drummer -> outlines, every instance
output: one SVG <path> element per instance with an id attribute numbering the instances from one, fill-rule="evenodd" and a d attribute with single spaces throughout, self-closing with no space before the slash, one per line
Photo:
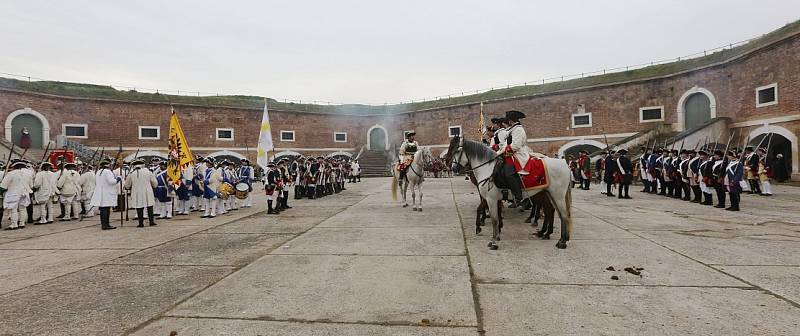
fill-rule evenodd
<path id="1" fill-rule="evenodd" d="M 250 161 L 246 158 L 242 158 L 240 161 L 241 165 L 238 171 L 239 179 L 235 189 L 239 192 L 246 191 L 248 195 L 243 200 L 243 207 L 246 208 L 252 207 L 252 197 L 250 193 L 252 192 L 252 183 L 255 178 L 253 169 L 250 165 Z"/>

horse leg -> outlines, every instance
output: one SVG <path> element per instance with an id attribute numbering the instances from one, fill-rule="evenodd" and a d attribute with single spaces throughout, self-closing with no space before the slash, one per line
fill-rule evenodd
<path id="1" fill-rule="evenodd" d="M 419 195 L 419 202 L 418 211 L 422 212 L 423 211 L 422 206 L 423 193 L 421 189 L 421 184 L 418 185 Z"/>
<path id="2" fill-rule="evenodd" d="M 498 201 L 497 203 L 498 223 L 497 236 L 496 240 L 500 240 L 500 234 L 504 225 L 502 207 L 502 201 Z"/>
<path id="3" fill-rule="evenodd" d="M 476 210 L 476 235 L 481 233 L 482 229 L 481 228 L 486 217 L 486 213 L 485 211 L 487 210 L 488 206 L 485 199 L 481 198 L 481 201 L 479 205 Z"/>
<path id="4" fill-rule="evenodd" d="M 407 202 L 407 194 L 408 182 L 401 180 L 401 188 L 403 195 L 403 201 L 404 205 L 403 206 L 404 208 L 409 206 L 409 204 Z"/>
<path id="5" fill-rule="evenodd" d="M 412 211 L 416 211 L 417 210 L 416 197 L 416 186 L 412 185 L 411 184 L 412 202 Z"/>
<path id="6" fill-rule="evenodd" d="M 499 207 L 489 207 L 489 213 L 492 221 L 493 231 L 491 239 L 488 245 L 489 249 L 494 250 L 498 249 L 497 241 L 499 236 L 499 227 L 501 219 L 500 218 L 501 214 L 499 212 Z"/>
<path id="7" fill-rule="evenodd" d="M 567 246 L 566 242 L 569 241 L 570 234 L 569 232 L 571 216 L 569 207 L 571 206 L 571 192 L 568 188 L 565 195 L 561 197 L 551 197 L 553 205 L 555 206 L 555 210 L 558 211 L 559 216 L 561 224 L 561 236 L 557 244 L 556 243 L 556 247 L 560 249 L 565 249 Z"/>

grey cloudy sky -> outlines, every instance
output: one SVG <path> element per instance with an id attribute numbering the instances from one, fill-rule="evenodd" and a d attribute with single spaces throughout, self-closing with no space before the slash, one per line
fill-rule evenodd
<path id="1" fill-rule="evenodd" d="M 0 3 L 0 72 L 17 73 L 57 80 L 222 93 L 250 94 L 281 98 L 356 103 L 399 102 L 550 77 L 681 56 L 767 33 L 800 18 L 800 7 L 795 0 L 732 0 L 506 1 L 377 1 L 340 0 L 336 1 L 71 1 L 7 0 Z"/>

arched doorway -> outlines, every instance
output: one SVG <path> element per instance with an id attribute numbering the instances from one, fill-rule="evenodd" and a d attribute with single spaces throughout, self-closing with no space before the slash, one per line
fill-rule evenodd
<path id="1" fill-rule="evenodd" d="M 40 113 L 29 108 L 25 108 L 13 112 L 7 117 L 5 125 L 6 139 L 19 147 L 23 128 L 27 129 L 29 133 L 31 141 L 31 148 L 36 149 L 44 148 L 45 144 L 49 142 L 49 135 L 50 127 L 45 117 Z"/>
<path id="2" fill-rule="evenodd" d="M 716 117 L 716 101 L 714 96 L 709 90 L 698 87 L 693 87 L 682 95 L 678 103 L 678 131 L 689 130 L 702 125 L 708 121 Z"/>
<path id="3" fill-rule="evenodd" d="M 710 100 L 704 93 L 693 93 L 686 101 L 684 109 L 686 118 L 685 125 L 685 129 L 692 129 L 703 124 L 711 119 Z"/>
<path id="4" fill-rule="evenodd" d="M 352 160 L 353 155 L 350 153 L 342 151 L 338 151 L 329 154 L 325 157 L 340 160 L 344 160 L 348 161 Z"/>
<path id="5" fill-rule="evenodd" d="M 797 136 L 787 129 L 779 126 L 769 125 L 756 128 L 750 132 L 750 140 L 749 145 L 754 146 L 768 147 L 767 159 L 773 164 L 779 164 L 777 155 L 782 154 L 783 158 L 780 163 L 785 167 L 786 171 L 789 175 L 800 172 L 797 154 L 799 145 Z M 778 167 L 774 166 L 774 171 L 777 172 Z"/>
<path id="6" fill-rule="evenodd" d="M 585 150 L 591 153 L 605 148 L 605 144 L 595 140 L 576 140 L 565 144 L 560 147 L 558 153 L 559 157 L 567 157 L 568 155 L 572 155 L 576 158 L 579 154 L 579 151 Z"/>
<path id="7" fill-rule="evenodd" d="M 388 150 L 388 134 L 386 130 L 383 126 L 377 125 L 373 125 L 368 131 L 368 142 L 367 144 L 368 150 L 379 150 L 381 151 Z"/>
<path id="8" fill-rule="evenodd" d="M 218 162 L 222 160 L 228 160 L 236 164 L 238 164 L 241 158 L 242 159 L 246 157 L 236 152 L 227 150 L 222 150 L 224 151 L 220 151 L 208 154 L 207 157 L 212 157 Z"/>

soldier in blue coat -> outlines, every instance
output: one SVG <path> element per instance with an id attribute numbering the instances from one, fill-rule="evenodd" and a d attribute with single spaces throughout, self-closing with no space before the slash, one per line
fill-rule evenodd
<path id="1" fill-rule="evenodd" d="M 158 219 L 172 219 L 173 201 L 172 194 L 175 192 L 167 176 L 167 165 L 166 161 L 160 161 L 159 163 L 158 172 L 156 176 L 157 185 L 154 189 L 154 195 L 157 202 L 156 211 L 159 215 Z"/>
<path id="2" fill-rule="evenodd" d="M 744 168 L 742 164 L 739 160 L 738 155 L 732 151 L 728 151 L 727 155 L 729 162 L 725 171 L 725 176 L 726 186 L 729 194 L 731 206 L 725 209 L 731 211 L 739 211 L 741 188 L 740 183 L 743 179 L 744 173 Z"/>
<path id="3" fill-rule="evenodd" d="M 611 197 L 615 196 L 612 192 L 612 188 L 614 184 L 614 175 L 618 170 L 617 165 L 613 157 L 614 151 L 609 150 L 604 160 L 604 174 L 603 179 L 606 184 L 606 196 Z"/>

